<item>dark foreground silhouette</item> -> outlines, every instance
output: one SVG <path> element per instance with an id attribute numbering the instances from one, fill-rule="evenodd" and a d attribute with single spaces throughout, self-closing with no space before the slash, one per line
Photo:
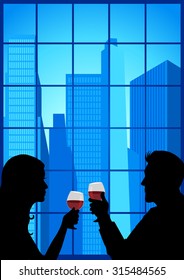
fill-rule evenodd
<path id="1" fill-rule="evenodd" d="M 126 239 L 124 239 L 117 226 L 109 217 L 108 210 L 109 205 L 102 193 L 102 201 L 97 201 L 90 199 L 90 209 L 97 217 L 100 228 L 100 233 L 107 250 L 107 252 L 111 258 L 117 260 L 130 259 L 157 260 L 161 259 L 170 260 L 184 259 L 184 196 L 180 193 L 180 188 L 184 175 L 184 163 L 176 156 L 170 152 L 162 151 L 156 151 L 146 156 L 147 165 L 145 169 L 145 176 L 141 184 L 145 189 L 145 198 L 146 202 L 153 202 L 157 205 L 149 210 Z"/>
<path id="2" fill-rule="evenodd" d="M 28 226 L 30 219 L 29 213 L 31 208 L 34 203 L 43 201 L 48 187 L 44 180 L 45 178 L 44 164 L 38 159 L 28 155 L 18 155 L 8 160 L 3 169 L 0 192 L 0 222 L 1 226 L 0 245 L 0 251 L 1 259 L 9 259 L 13 260 L 17 259 L 26 260 L 53 259 L 57 259 L 63 244 L 66 233 L 68 228 L 74 228 L 74 224 L 77 224 L 78 220 L 78 210 L 73 209 L 64 216 L 60 227 L 55 237 L 49 247 L 45 255 L 41 254 L 28 231 Z"/>

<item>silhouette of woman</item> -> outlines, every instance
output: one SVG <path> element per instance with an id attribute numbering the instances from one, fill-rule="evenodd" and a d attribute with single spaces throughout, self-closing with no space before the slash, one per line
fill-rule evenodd
<path id="1" fill-rule="evenodd" d="M 18 155 L 9 159 L 4 166 L 2 173 L 0 193 L 0 220 L 1 226 L 0 249 L 1 259 L 9 259 L 13 260 L 18 259 L 24 260 L 53 259 L 57 259 L 63 243 L 68 228 L 74 228 L 73 225 L 78 223 L 78 210 L 72 209 L 64 216 L 60 227 L 55 237 L 49 247 L 45 255 L 42 254 L 38 249 L 28 231 L 28 226 L 30 219 L 29 213 L 33 204 L 37 202 L 43 202 L 48 187 L 44 180 L 45 178 L 44 164 L 36 158 L 28 155 Z"/>

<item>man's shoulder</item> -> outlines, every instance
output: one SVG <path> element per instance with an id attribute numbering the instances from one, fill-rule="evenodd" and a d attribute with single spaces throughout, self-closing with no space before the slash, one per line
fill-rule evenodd
<path id="1" fill-rule="evenodd" d="M 141 221 L 143 222 L 141 223 L 149 222 L 149 223 L 155 220 L 160 215 L 158 206 L 153 206 L 155 207 L 150 208 L 145 214 Z"/>
<path id="2" fill-rule="evenodd" d="M 184 194 L 181 194 L 181 203 L 184 207 Z"/>
<path id="3" fill-rule="evenodd" d="M 177 207 L 176 207 L 178 211 L 179 211 L 184 214 L 184 195 L 182 194 L 181 194 Z"/>

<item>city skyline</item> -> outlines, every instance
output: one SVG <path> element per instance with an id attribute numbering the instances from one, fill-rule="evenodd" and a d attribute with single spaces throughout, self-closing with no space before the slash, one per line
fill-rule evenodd
<path id="1" fill-rule="evenodd" d="M 145 204 L 143 190 L 139 188 L 145 166 L 145 152 L 159 148 L 173 151 L 180 156 L 181 144 L 181 130 L 180 89 L 181 85 L 180 64 L 179 5 L 174 5 L 172 22 L 177 29 L 177 33 L 170 32 L 166 24 L 161 22 L 164 18 L 169 26 L 169 15 L 173 5 L 167 5 L 163 16 L 163 5 L 132 5 L 109 5 L 110 19 L 108 18 L 107 5 L 74 5 L 73 14 L 70 5 L 38 5 L 36 14 L 34 5 L 5 5 L 4 29 L 4 164 L 9 157 L 19 153 L 28 153 L 41 159 L 45 164 L 49 188 L 44 202 L 36 204 L 32 209 L 36 219 L 31 220 L 30 227 L 34 239 L 41 251 L 45 251 L 57 231 L 62 217 L 68 210 L 66 200 L 68 192 L 72 189 L 84 192 L 85 202 L 80 212 L 80 220 L 76 231 L 68 233 L 61 254 L 68 255 L 105 255 L 106 251 L 98 231 L 98 224 L 93 223 L 94 217 L 89 211 L 87 187 L 91 181 L 102 181 L 105 186 L 111 217 L 116 223 L 125 238 L 150 207 Z M 55 27 L 52 35 L 48 35 L 50 31 L 47 20 L 56 27 L 55 15 L 61 27 L 68 26 L 61 34 L 60 29 Z M 154 14 L 159 13 L 158 20 L 161 26 L 157 35 L 150 32 L 155 23 Z M 132 18 L 132 26 L 129 25 L 127 34 L 118 27 L 119 22 L 123 25 L 128 23 Z M 91 12 L 97 21 L 93 27 L 90 23 L 90 17 L 83 16 L 85 10 L 86 16 Z M 95 16 L 100 12 L 103 17 L 101 21 Z M 26 22 L 26 13 L 31 22 Z M 147 35 L 145 40 L 145 19 Z M 125 15 L 129 11 L 130 19 Z M 73 16 L 74 22 L 73 28 L 71 22 Z M 49 11 L 52 16 L 47 18 Z M 94 26 L 98 24 L 98 31 Z M 145 7 L 147 12 L 145 17 Z M 124 18 L 120 17 L 124 13 Z"/>
<path id="2" fill-rule="evenodd" d="M 109 45 L 107 41 L 101 54 L 101 74 L 82 74 L 74 75 L 74 80 L 71 74 L 66 75 L 67 84 L 66 107 L 66 122 L 65 119 L 65 115 L 54 113 L 53 116 L 53 127 L 48 131 L 49 135 L 49 142 L 47 142 L 44 134 L 39 136 L 41 142 L 45 142 L 45 147 L 41 157 L 45 158 L 48 163 L 47 168 L 50 170 L 73 170 L 77 169 L 76 176 L 76 183 L 73 182 L 74 178 L 72 174 L 70 174 L 67 180 L 67 173 L 63 176 L 64 173 L 58 176 L 52 172 L 49 175 L 49 184 L 51 188 L 56 187 L 58 182 L 58 187 L 68 184 L 68 187 L 63 194 L 63 201 L 61 204 L 65 205 L 62 211 L 67 211 L 65 200 L 67 193 L 72 186 L 77 189 L 86 193 L 87 186 L 91 181 L 103 181 L 107 190 L 107 194 L 109 193 L 108 186 L 111 185 L 111 189 L 110 208 L 112 212 L 130 211 L 131 208 L 134 209 L 133 204 L 137 204 L 131 201 L 131 193 L 127 190 L 124 189 L 122 195 L 118 198 L 124 197 L 124 208 L 120 207 L 122 201 L 117 201 L 116 191 L 116 186 L 121 182 L 128 187 L 131 182 L 138 184 L 142 179 L 137 175 L 137 179 L 132 179 L 131 174 L 125 173 L 120 174 L 114 172 L 110 175 L 101 176 L 99 172 L 86 176 L 85 182 L 82 173 L 78 170 L 83 169 L 96 169 L 94 163 L 100 160 L 97 169 L 102 170 L 115 169 L 132 169 L 132 161 L 135 165 L 135 154 L 132 159 L 132 148 L 128 144 L 128 131 L 124 129 L 111 132 L 110 137 L 111 146 L 113 147 L 111 155 L 107 152 L 108 148 L 108 134 L 106 131 L 110 124 L 114 122 L 117 127 L 117 121 L 113 119 L 112 109 L 109 113 L 108 110 L 109 106 L 108 95 L 108 87 L 103 85 L 109 85 L 108 76 L 109 62 L 108 57 Z M 116 88 L 111 87 L 110 92 L 111 98 L 111 102 L 114 103 L 112 108 L 116 108 L 116 113 L 118 112 L 122 118 L 120 126 L 126 127 L 127 119 L 126 106 L 127 108 L 125 92 L 124 88 L 120 88 L 120 92 L 118 93 Z M 98 254 L 105 253 L 105 249 L 100 249 L 103 244 L 99 235 L 98 239 L 96 235 L 97 229 L 93 226 L 94 235 L 96 240 L 89 245 L 89 239 L 86 234 L 86 246 L 85 243 L 85 239 L 81 240 L 81 244 L 83 251 L 79 248 L 78 254 Z M 93 153 L 93 157 L 85 155 L 89 153 L 84 148 L 84 139 L 87 140 L 86 135 L 82 136 L 86 129 L 89 133 L 94 130 L 94 140 L 97 139 L 97 132 L 99 130 L 101 142 L 94 144 L 96 152 L 98 146 L 100 152 L 104 145 L 107 149 L 104 155 L 106 155 L 106 160 L 101 156 L 101 152 Z M 156 73 L 157 69 L 163 69 L 162 65 L 175 65 L 170 62 L 166 61 L 147 72 L 147 83 L 154 84 L 168 85 L 170 84 L 180 84 L 180 74 L 169 74 L 170 79 L 156 81 L 151 73 Z M 31 103 L 35 111 L 34 115 L 38 117 L 38 120 L 30 126 L 34 127 L 37 123 L 37 128 L 43 128 L 42 117 L 42 88 L 39 81 L 37 77 L 37 94 L 37 103 Z M 131 127 L 138 126 L 143 126 L 144 118 L 144 102 L 145 98 L 141 88 L 139 95 L 139 102 L 130 102 L 130 105 L 135 104 L 141 104 L 141 99 L 142 101 L 141 110 L 143 118 L 140 118 L 140 123 L 136 124 L 131 121 L 132 111 L 137 115 L 136 110 L 139 112 L 140 108 L 129 109 L 130 116 L 130 123 Z M 5 102 L 5 126 L 9 127 L 8 119 L 12 116 L 9 112 L 12 105 L 17 106 L 15 93 L 13 96 L 13 103 L 10 103 L 11 97 L 9 91 L 6 91 Z M 57 209 L 57 204 L 59 207 L 61 200 L 56 203 L 50 192 L 46 208 L 46 202 L 43 207 L 44 211 L 54 211 L 59 212 L 60 207 Z M 125 215 L 124 223 L 126 230 L 123 235 L 127 235 L 131 230 L 132 225 L 134 226 L 140 218 L 141 214 L 132 220 L 129 215 Z M 66 166 L 66 161 L 64 165 L 61 163 L 63 147 L 65 146 L 68 150 L 70 147 L 70 152 L 74 149 L 75 156 L 71 156 L 70 164 Z M 20 80 L 22 74 L 21 74 L 20 70 L 14 71 L 8 69 L 7 76 L 8 81 L 17 76 L 16 79 Z M 138 84 L 143 85 L 143 81 L 145 81 L 144 73 L 132 81 L 130 89 L 134 89 Z M 111 39 L 114 46 L 114 63 L 120 64 L 119 55 L 116 39 Z M 85 236 L 85 232 L 89 232 L 89 226 L 85 227 L 85 223 L 84 216 L 82 216 L 80 229 L 81 235 Z M 116 215 L 112 215 L 112 216 L 121 229 L 122 215 L 116 217 Z M 61 159 L 56 160 L 57 150 L 53 153 L 53 148 L 61 149 Z M 49 244 L 49 238 L 44 238 L 45 242 L 40 242 L 40 247 L 45 248 L 46 244 Z M 42 226 L 47 226 L 51 223 L 44 219 L 39 219 Z M 35 233 L 36 231 L 36 219 L 29 228 Z M 18 48 L 11 46 L 10 52 L 20 52 Z M 71 127 L 78 127 L 78 138 L 76 132 L 73 134 Z M 89 167 L 88 167 L 86 159 L 90 159 L 95 158 Z M 81 156 L 84 151 L 85 164 L 82 166 Z M 42 208 L 34 206 L 32 211 L 42 211 Z M 91 215 L 86 220 L 87 226 L 90 220 L 92 224 L 93 219 Z M 79 149 L 79 157 L 75 155 L 77 146 L 82 148 Z M 141 212 L 146 211 L 141 207 L 137 206 L 136 210 Z M 123 80 L 124 71 L 119 71 L 118 74 Z M 41 232 L 38 235 L 42 236 L 41 226 L 38 226 L 37 232 Z M 60 134 L 63 145 L 59 145 L 58 138 Z M 35 69 L 33 68 L 33 73 L 29 72 L 32 78 L 35 76 Z M 108 157 L 111 157 L 111 162 L 110 166 L 107 165 Z M 18 151 L 29 153 L 27 148 L 23 149 Z M 51 236 L 52 236 L 57 229 L 53 226 Z M 29 52 L 29 46 L 24 49 L 22 45 L 21 50 L 25 50 Z M 142 164 L 133 168 L 138 169 L 143 168 Z M 28 84 L 35 82 L 28 77 Z M 93 135 L 89 134 L 90 141 L 93 141 Z M 71 236 L 66 243 L 67 244 L 71 244 Z M 36 97 L 36 93 L 33 86 L 33 96 Z M 14 70 L 15 68 L 15 63 L 20 66 L 20 59 L 19 63 L 14 61 Z M 84 188 L 79 187 L 81 183 L 86 185 Z M 52 201 L 54 202 L 53 205 L 58 211 L 52 209 Z M 25 106 L 30 103 L 20 101 Z M 103 158 L 105 165 L 101 165 L 101 159 Z M 74 145 L 77 138 L 80 144 Z M 143 195 L 142 193 L 139 201 L 143 201 Z M 26 98 L 26 92 L 22 97 L 22 100 Z M 9 143 L 7 136 L 5 135 L 5 141 Z M 130 145 L 133 138 L 130 133 Z M 72 85 L 74 81 L 75 86 L 73 92 Z M 31 52 L 34 53 L 34 46 L 31 46 L 32 50 Z M 36 147 L 32 154 L 34 156 L 36 152 Z M 55 188 L 56 192 L 60 192 L 59 188 Z M 98 244 L 96 248 L 96 252 L 94 248 L 97 242 Z M 97 129 L 93 130 L 93 127 L 100 127 Z M 85 194 L 85 200 L 87 201 L 87 194 Z M 29 68 L 30 63 L 26 62 Z M 12 155 L 16 154 L 15 149 Z M 140 90 L 137 86 L 135 90 Z M 23 110 L 27 113 L 27 108 Z M 87 211 L 86 206 L 83 211 Z M 66 254 L 68 254 L 68 249 L 66 249 Z M 24 122 L 26 121 L 22 114 Z M 41 150 L 38 146 L 38 152 Z M 110 182 L 108 182 L 108 177 L 110 178 Z M 73 159 L 74 165 L 71 164 Z M 154 74 L 156 78 L 158 74 Z M 14 112 L 18 112 L 16 108 Z M 103 137 L 102 131 L 105 133 Z M 121 150 L 123 146 L 125 150 Z M 55 196 L 55 192 L 51 193 Z M 33 238 L 37 239 L 33 234 Z M 11 68 L 11 63 L 8 64 Z M 138 122 L 137 117 L 135 122 Z M 105 175 L 105 172 L 100 173 Z M 69 180 L 69 185 L 66 181 Z M 20 140 L 18 144 L 20 147 Z M 98 160 L 98 153 L 100 157 Z M 30 87 L 24 87 L 27 89 Z M 41 132 L 43 130 L 37 130 Z M 137 151 L 133 149 L 135 153 Z M 119 163 L 117 160 L 119 157 Z M 74 140 L 72 135 L 74 135 Z"/>

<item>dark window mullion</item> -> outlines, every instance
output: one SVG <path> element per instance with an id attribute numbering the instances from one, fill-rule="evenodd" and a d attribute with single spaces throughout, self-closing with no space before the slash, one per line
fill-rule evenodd
<path id="1" fill-rule="evenodd" d="M 180 14 L 181 18 L 181 157 L 183 161 L 184 159 L 184 146 L 182 143 L 184 143 L 184 110 L 183 106 L 184 102 L 184 73 L 183 75 L 184 71 L 184 3 L 181 3 L 181 9 Z M 184 181 L 181 188 L 182 193 L 184 194 Z"/>
<path id="2" fill-rule="evenodd" d="M 75 174 L 74 157 L 74 4 L 72 4 L 72 186 L 74 190 L 75 177 L 74 179 Z M 75 253 L 75 247 L 74 240 L 75 242 L 74 235 L 74 231 L 72 231 L 72 255 L 76 254 Z"/>
<path id="3" fill-rule="evenodd" d="M 110 192 L 111 194 L 110 189 L 111 169 L 110 165 L 111 161 L 110 156 L 110 148 L 111 150 L 110 142 L 111 130 L 110 119 L 111 115 L 110 104 L 110 69 L 111 65 L 110 60 L 110 54 L 111 44 L 110 40 L 111 36 L 110 28 L 111 16 L 110 18 L 111 13 L 110 12 L 111 6 L 112 5 L 108 4 L 108 45 L 108 65 L 108 195 L 109 209 L 110 207 L 110 199 L 111 201 Z"/>
<path id="4" fill-rule="evenodd" d="M 0 77 L 0 83 L 1 87 L 0 92 L 1 99 L 0 106 L 0 125 L 1 129 L 0 132 L 0 155 L 1 153 L 0 162 L 0 170 L 2 170 L 3 166 L 3 150 L 4 152 L 3 145 L 3 111 L 3 103 L 4 105 L 3 96 L 3 74 L 1 74 Z M 3 64 L 3 46 L 4 48 L 3 41 L 3 3 L 1 3 L 0 6 L 0 17 L 1 25 L 0 23 L 1 28 L 0 33 L 0 38 L 1 42 L 0 49 L 1 56 L 0 61 L 0 72 L 3 73 L 4 73 Z"/>
<path id="5" fill-rule="evenodd" d="M 38 89 L 37 91 L 38 83 L 38 5 L 37 3 L 35 7 L 36 17 L 36 22 L 35 29 L 36 27 L 35 34 L 36 34 L 35 41 L 35 87 L 35 119 L 36 117 L 35 123 L 36 127 L 35 128 L 35 152 L 37 159 L 38 157 L 38 111 L 37 113 L 38 108 L 37 103 L 38 99 L 37 97 Z M 39 213 L 38 204 L 40 202 L 37 202 L 36 205 L 36 243 L 38 246 L 38 239 L 39 241 L 38 232 L 38 227 L 40 226 L 38 222 L 38 211 Z"/>
<path id="6" fill-rule="evenodd" d="M 145 153 L 147 150 L 147 145 L 146 136 L 147 132 L 146 121 L 146 115 L 147 109 L 146 104 L 147 86 L 146 88 L 147 82 L 147 73 L 146 75 L 147 71 L 147 4 L 144 4 L 144 30 L 145 50 L 145 60 L 144 64 L 145 74 L 145 79 L 144 83 L 145 89 L 145 124 L 144 122 L 145 128 Z M 144 203 L 144 210 L 146 213 L 146 200 Z M 142 200 L 142 198 L 140 199 Z M 140 202 L 142 203 L 142 201 Z"/>

